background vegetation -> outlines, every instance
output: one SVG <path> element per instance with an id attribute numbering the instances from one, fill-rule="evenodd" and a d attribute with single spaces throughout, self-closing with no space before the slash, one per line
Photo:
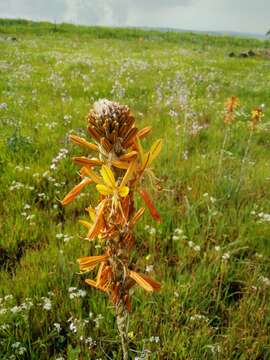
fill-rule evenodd
<path id="1" fill-rule="evenodd" d="M 181 33 L 76 26 L 65 24 L 36 23 L 20 20 L 0 20 L 0 184 L 1 188 L 0 199 L 0 349 L 1 359 L 119 359 L 119 342 L 112 308 L 103 294 L 87 287 L 78 272 L 77 256 L 97 253 L 98 242 L 91 247 L 81 238 L 84 231 L 77 222 L 84 217 L 84 207 L 94 200 L 90 188 L 75 202 L 63 209 L 58 202 L 78 181 L 77 169 L 70 157 L 83 152 L 68 142 L 68 134 L 86 135 L 86 116 L 94 101 L 104 97 L 129 105 L 136 117 L 139 127 L 153 125 L 153 135 L 143 144 L 146 149 L 157 137 L 164 137 L 164 146 L 160 159 L 154 165 L 161 182 L 161 192 L 151 192 L 164 221 L 157 226 L 146 213 L 137 230 L 138 252 L 133 254 L 142 268 L 164 284 L 160 293 L 149 295 L 139 289 L 135 291 L 130 326 L 131 359 L 270 359 L 269 271 L 270 187 L 269 147 L 270 63 L 269 43 L 256 40 Z M 228 131 L 223 123 L 225 100 L 232 95 L 238 96 L 240 102 L 234 122 Z M 251 110 L 263 104 L 265 116 L 252 136 L 248 126 Z M 254 51 L 255 56 L 240 57 L 241 52 Z M 225 131 L 228 140 L 223 148 Z"/>

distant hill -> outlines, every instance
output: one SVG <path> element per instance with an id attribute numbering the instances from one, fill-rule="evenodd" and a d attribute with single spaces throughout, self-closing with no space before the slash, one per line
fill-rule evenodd
<path id="1" fill-rule="evenodd" d="M 81 25 L 70 23 L 54 23 L 47 21 L 35 21 L 24 19 L 14 19 L 0 18 L 0 33 L 26 33 L 24 32 L 40 34 L 51 32 L 70 34 L 86 34 L 101 38 L 119 38 L 131 39 L 143 37 L 146 39 L 162 39 L 166 41 L 174 42 L 185 41 L 195 43 L 200 43 L 202 38 L 207 36 L 211 36 L 211 45 L 215 45 L 220 46 L 225 43 L 234 43 L 234 45 L 250 47 L 255 46 L 259 46 L 260 41 L 265 41 L 269 44 L 269 40 L 264 34 L 247 33 L 224 31 L 204 31 L 184 29 L 157 27 L 111 27 L 99 26 Z"/>
<path id="2" fill-rule="evenodd" d="M 153 30 L 157 30 L 163 32 L 173 31 L 176 32 L 189 32 L 201 34 L 207 34 L 217 36 L 230 36 L 248 38 L 253 38 L 257 39 L 266 40 L 267 38 L 265 34 L 257 33 L 248 33 L 232 31 L 203 31 L 191 29 L 184 29 L 172 28 L 154 27 L 156 28 L 148 27 L 143 27 L 143 29 L 148 30 L 152 29 Z"/>

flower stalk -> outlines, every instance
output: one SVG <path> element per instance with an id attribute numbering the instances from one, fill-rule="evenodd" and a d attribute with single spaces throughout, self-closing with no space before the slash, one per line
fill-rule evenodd
<path id="1" fill-rule="evenodd" d="M 160 283 L 137 271 L 136 263 L 131 263 L 130 255 L 136 244 L 133 228 L 143 215 L 145 208 L 135 209 L 134 198 L 136 192 L 140 195 L 151 215 L 156 221 L 160 222 L 160 216 L 148 193 L 143 187 L 143 180 L 147 176 L 153 184 L 156 179 L 151 168 L 151 164 L 161 151 L 162 139 L 157 140 L 146 153 L 141 144 L 141 140 L 150 134 L 152 128 L 148 127 L 138 130 L 135 124 L 135 119 L 128 107 L 105 99 L 95 103 L 88 116 L 88 131 L 95 143 L 74 135 L 70 135 L 70 140 L 90 152 L 90 156 L 73 157 L 74 162 L 81 167 L 80 171 L 81 181 L 62 200 L 62 205 L 66 205 L 76 198 L 82 190 L 90 186 L 99 193 L 98 203 L 85 209 L 89 219 L 83 219 L 79 221 L 87 230 L 87 240 L 91 242 L 98 239 L 104 252 L 95 256 L 85 256 L 78 259 L 81 273 L 95 272 L 94 276 L 85 280 L 87 284 L 108 294 L 110 301 L 114 304 L 118 330 L 121 340 L 123 359 L 128 360 L 128 314 L 131 310 L 131 304 L 130 289 L 137 284 L 149 292 L 158 291 L 161 287 Z"/>

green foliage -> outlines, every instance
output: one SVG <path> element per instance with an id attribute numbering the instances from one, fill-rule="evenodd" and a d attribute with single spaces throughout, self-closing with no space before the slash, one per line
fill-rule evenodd
<path id="1" fill-rule="evenodd" d="M 147 150 L 154 138 L 164 137 L 164 145 L 160 158 L 154 165 L 163 191 L 155 192 L 147 185 L 162 216 L 162 223 L 157 226 L 146 212 L 136 228 L 140 254 L 133 254 L 139 268 L 149 272 L 163 284 L 161 292 L 150 296 L 136 288 L 130 325 L 131 358 L 170 359 L 268 359 L 270 355 L 269 331 L 270 318 L 269 313 L 270 265 L 269 226 L 270 222 L 269 189 L 270 167 L 269 158 L 270 100 L 269 43 L 256 40 L 136 29 L 119 29 L 30 22 L 25 20 L 0 20 L 1 88 L 0 113 L 0 231 L 0 354 L 3 359 L 94 359 L 119 358 L 119 345 L 113 311 L 104 294 L 87 287 L 78 272 L 77 256 L 98 253 L 98 241 L 91 244 L 83 240 L 84 231 L 77 222 L 86 215 L 80 210 L 95 202 L 91 186 L 75 202 L 63 209 L 58 202 L 80 180 L 70 158 L 83 152 L 66 140 L 70 132 L 86 137 L 86 115 L 95 100 L 104 97 L 129 105 L 134 111 L 139 126 L 153 125 L 153 138 L 142 142 Z M 234 94 L 240 101 L 235 120 L 228 132 L 226 145 L 221 154 L 225 131 L 223 120 L 225 100 Z M 247 148 L 250 131 L 247 125 L 251 110 L 265 103 L 263 120 L 254 133 Z M 257 54 L 253 58 L 228 57 L 231 52 L 239 53 L 251 49 Z"/>

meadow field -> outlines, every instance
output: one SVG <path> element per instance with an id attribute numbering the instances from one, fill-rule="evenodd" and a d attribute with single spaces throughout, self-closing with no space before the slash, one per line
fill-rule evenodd
<path id="1" fill-rule="evenodd" d="M 130 359 L 192 360 L 211 359 L 265 360 L 270 359 L 270 76 L 270 42 L 232 37 L 185 33 L 75 26 L 66 24 L 34 23 L 17 20 L 0 20 L 0 337 L 0 360 L 121 359 L 113 307 L 104 294 L 86 285 L 83 276 L 79 275 L 78 256 L 99 253 L 99 241 L 90 244 L 82 239 L 83 230 L 78 220 L 84 218 L 84 208 L 94 201 L 95 197 L 90 186 L 70 205 L 63 207 L 59 202 L 79 180 L 78 167 L 72 163 L 71 157 L 84 152 L 68 140 L 70 133 L 88 138 L 86 117 L 95 100 L 105 98 L 130 106 L 140 128 L 151 124 L 153 132 L 142 144 L 146 150 L 156 138 L 164 138 L 162 153 L 152 165 L 160 183 L 158 192 L 148 183 L 148 189 L 163 220 L 158 225 L 146 211 L 136 229 L 137 249 L 132 258 L 141 269 L 162 283 L 161 291 L 150 295 L 137 287 L 134 292 L 130 320 Z M 233 95 L 239 99 L 232 124 L 225 124 L 226 103 Z M 260 108 L 264 114 L 254 129 L 251 125 L 252 110 Z M 255 54 L 244 58 L 238 55 L 251 50 Z M 138 207 L 143 203 L 137 198 Z"/>

